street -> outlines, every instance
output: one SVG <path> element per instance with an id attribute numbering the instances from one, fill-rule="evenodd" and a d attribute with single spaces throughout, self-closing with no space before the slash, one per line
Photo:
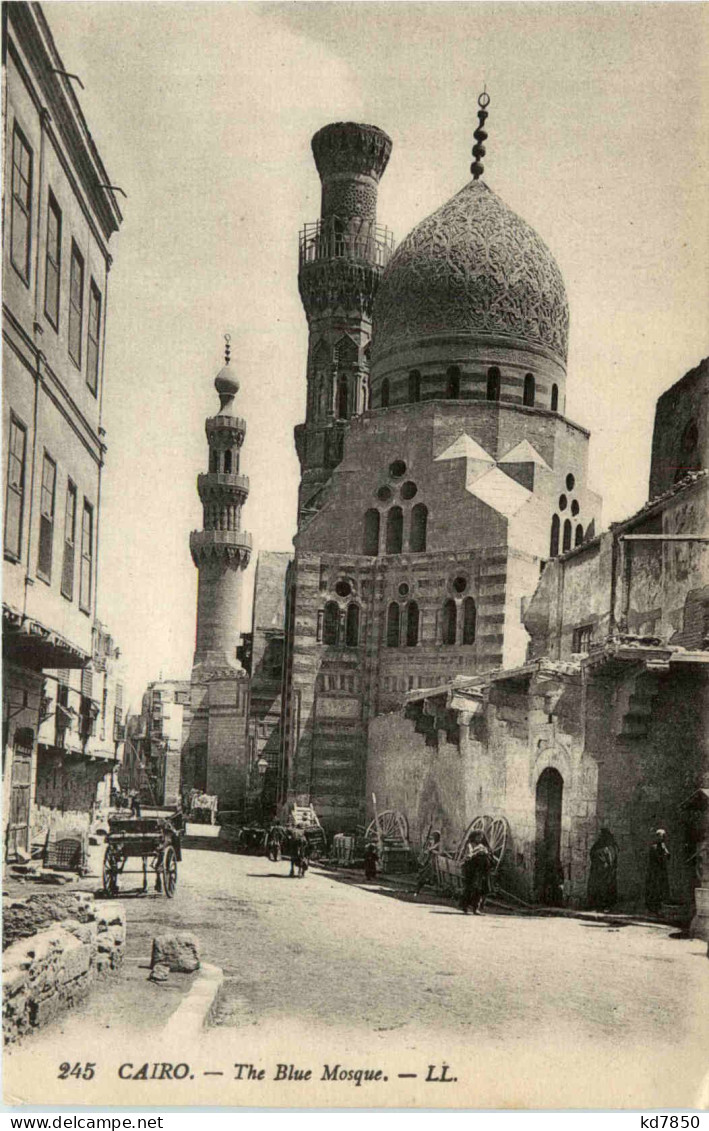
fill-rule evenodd
<path id="1" fill-rule="evenodd" d="M 214 1028 L 199 1041 L 202 1063 L 263 1062 L 267 1068 L 279 1061 L 318 1066 L 325 1062 L 379 1064 L 418 1074 L 431 1063 L 447 1062 L 465 1084 L 464 1093 L 441 1086 L 425 1100 L 433 1106 L 461 1103 L 477 1106 L 683 1106 L 695 1104 L 705 1069 L 708 1043 L 706 943 L 674 937 L 670 927 L 494 913 L 464 917 L 455 907 L 377 882 L 369 884 L 313 868 L 304 879 L 288 878 L 289 863 L 194 848 L 185 850 L 175 898 L 123 896 L 128 916 L 127 967 L 146 963 L 153 935 L 168 927 L 194 932 L 200 938 L 203 960 L 221 966 L 225 975 Z M 61 1027 L 64 1042 L 83 1042 L 95 1004 L 84 1018 L 67 1018 Z M 344 1103 L 393 1103 L 391 1097 L 361 1088 Z M 161 989 L 145 981 L 146 1018 Z M 408 1092 L 397 1091 L 398 1103 L 422 1094 L 407 1080 Z M 31 1043 L 36 1053 L 46 1048 L 52 1029 Z M 114 1050 L 121 1042 L 119 1018 L 112 1018 Z M 247 1102 L 246 1094 L 230 1092 L 228 1103 Z M 291 1092 L 271 1102 L 296 1103 Z M 137 1041 L 133 1017 L 130 1048 Z"/>

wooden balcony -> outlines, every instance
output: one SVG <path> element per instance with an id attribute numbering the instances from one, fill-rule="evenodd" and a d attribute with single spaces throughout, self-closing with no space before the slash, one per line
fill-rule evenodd
<path id="1" fill-rule="evenodd" d="M 394 251 L 394 235 L 388 228 L 368 221 L 358 221 L 356 217 L 347 222 L 332 218 L 306 224 L 299 235 L 299 268 L 303 269 L 314 263 L 331 260 L 346 260 L 384 269 Z"/>

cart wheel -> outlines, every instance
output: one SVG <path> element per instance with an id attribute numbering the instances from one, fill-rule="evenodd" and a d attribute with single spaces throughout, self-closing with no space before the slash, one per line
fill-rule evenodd
<path id="1" fill-rule="evenodd" d="M 118 876 L 120 869 L 120 858 L 117 852 L 113 846 L 109 845 L 106 849 L 103 866 L 103 882 L 104 890 L 107 896 L 112 897 L 118 894 Z"/>
<path id="2" fill-rule="evenodd" d="M 177 881 L 177 859 L 173 846 L 169 845 L 164 852 L 162 871 L 163 887 L 164 893 L 167 898 L 172 898 L 175 892 Z"/>

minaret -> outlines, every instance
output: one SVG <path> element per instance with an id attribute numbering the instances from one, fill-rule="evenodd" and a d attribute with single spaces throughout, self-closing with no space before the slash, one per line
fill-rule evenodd
<path id="1" fill-rule="evenodd" d="M 382 272 L 393 250 L 393 234 L 376 223 L 378 183 L 388 164 L 392 142 L 378 127 L 347 122 L 330 124 L 317 132 L 312 139 L 312 150 L 322 185 L 321 220 L 305 225 L 300 234 L 299 263 L 299 288 L 309 326 L 306 421 L 295 429 L 295 442 L 301 466 L 298 515 L 299 524 L 318 509 L 318 493 L 342 458 L 343 439 L 349 418 L 368 409 L 369 342 L 371 337 L 372 306 Z"/>
<path id="2" fill-rule="evenodd" d="M 240 386 L 230 363 L 230 346 L 227 334 L 224 366 L 215 379 L 215 387 L 221 401 L 218 415 L 207 418 L 205 426 L 209 450 L 209 471 L 198 476 L 198 491 L 203 507 L 203 530 L 190 533 L 190 549 L 194 563 L 199 571 L 196 640 L 194 669 L 241 669 L 236 654 L 240 636 L 240 621 L 242 576 L 251 556 L 251 535 L 241 530 L 241 509 L 249 493 L 249 478 L 240 474 L 240 451 L 245 436 L 246 422 L 234 414 L 234 400 Z"/>

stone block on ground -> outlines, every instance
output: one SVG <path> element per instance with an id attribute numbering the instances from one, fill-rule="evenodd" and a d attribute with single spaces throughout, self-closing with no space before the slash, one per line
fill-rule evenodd
<path id="1" fill-rule="evenodd" d="M 190 973 L 196 971 L 200 967 L 199 942 L 195 935 L 185 932 L 171 932 L 161 934 L 153 939 L 151 962 L 151 969 L 160 964 L 166 964 L 171 972 L 181 972 Z"/>
<path id="2" fill-rule="evenodd" d="M 168 980 L 170 972 L 170 967 L 165 963 L 157 963 L 153 968 L 149 976 L 149 980 L 159 983 L 165 982 Z"/>

